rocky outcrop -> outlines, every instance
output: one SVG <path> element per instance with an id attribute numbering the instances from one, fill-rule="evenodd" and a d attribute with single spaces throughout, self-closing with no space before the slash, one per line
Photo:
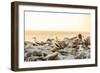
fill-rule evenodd
<path id="1" fill-rule="evenodd" d="M 58 40 L 57 36 L 56 39 L 47 39 L 47 41 L 37 42 L 36 38 L 35 41 L 36 43 L 31 42 L 27 41 L 25 41 L 24 56 L 24 61 L 28 62 L 29 61 L 40 61 L 55 60 L 60 60 L 75 59 L 87 59 L 91 57 L 90 54 L 91 49 L 90 46 L 90 37 L 84 38 L 83 38 L 81 34 L 78 34 L 77 36 L 70 38 L 66 37 L 62 40 Z"/>

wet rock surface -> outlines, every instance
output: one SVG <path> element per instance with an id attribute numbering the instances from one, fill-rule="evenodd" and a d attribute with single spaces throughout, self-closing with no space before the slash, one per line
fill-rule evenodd
<path id="1" fill-rule="evenodd" d="M 24 61 L 28 62 L 31 61 L 40 61 L 55 60 L 62 60 L 77 59 L 89 59 L 90 57 L 90 50 L 91 52 L 90 48 L 91 50 L 90 45 L 90 37 L 83 38 L 81 34 L 79 34 L 75 37 L 69 38 L 67 37 L 62 40 L 58 40 L 56 36 L 56 39 L 48 39 L 44 42 L 38 42 L 32 43 L 34 42 L 25 41 L 24 56 Z M 35 39 L 36 41 L 36 38 Z"/>

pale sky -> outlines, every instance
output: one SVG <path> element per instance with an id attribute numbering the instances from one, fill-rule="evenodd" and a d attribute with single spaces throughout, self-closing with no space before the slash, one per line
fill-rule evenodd
<path id="1" fill-rule="evenodd" d="M 65 31 L 78 32 L 76 31 L 81 32 L 90 32 L 90 23 L 91 25 L 90 21 L 91 23 L 90 19 L 91 21 L 90 17 L 91 19 L 90 15 L 84 14 L 71 14 L 65 13 L 67 14 L 63 13 L 54 13 L 40 12 L 25 12 L 25 30 L 41 31 Z"/>

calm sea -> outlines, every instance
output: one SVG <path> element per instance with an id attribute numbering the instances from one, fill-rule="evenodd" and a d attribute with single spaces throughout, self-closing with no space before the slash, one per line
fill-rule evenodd
<path id="1" fill-rule="evenodd" d="M 55 39 L 56 37 L 60 40 L 61 40 L 66 37 L 70 38 L 73 37 L 77 36 L 78 34 L 82 34 L 83 37 L 86 37 L 90 35 L 90 33 L 88 32 L 72 32 L 58 31 L 25 31 L 25 41 L 29 41 L 33 42 L 35 40 L 33 39 L 34 37 L 39 41 L 46 41 L 49 37 L 51 39 Z"/>

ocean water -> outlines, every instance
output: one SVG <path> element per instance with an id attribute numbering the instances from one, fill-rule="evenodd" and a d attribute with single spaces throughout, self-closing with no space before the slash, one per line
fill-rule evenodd
<path id="1" fill-rule="evenodd" d="M 33 39 L 34 37 L 38 40 L 36 41 L 45 41 L 49 38 L 50 39 L 56 39 L 56 37 L 60 40 L 62 40 L 66 37 L 71 38 L 77 36 L 78 34 L 82 34 L 83 38 L 88 37 L 86 36 L 90 36 L 90 33 L 88 32 L 73 32 L 59 31 L 25 31 L 24 36 L 26 37 L 24 38 L 26 42 L 27 41 L 33 42 L 35 40 Z"/>

